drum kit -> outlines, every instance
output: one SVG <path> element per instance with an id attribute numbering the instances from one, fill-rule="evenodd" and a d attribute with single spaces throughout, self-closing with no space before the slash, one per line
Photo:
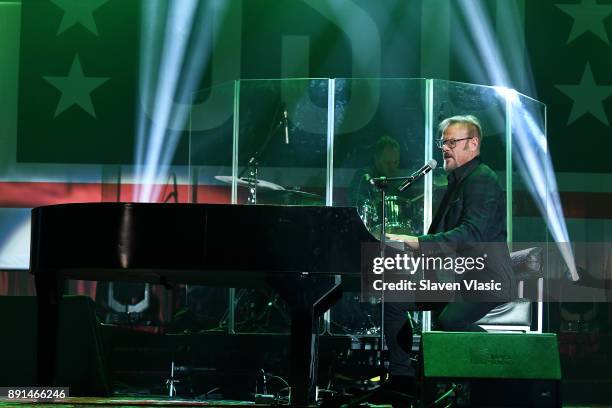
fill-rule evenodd
<path id="1" fill-rule="evenodd" d="M 386 196 L 384 205 L 385 207 L 385 228 L 388 233 L 401 234 L 410 234 L 414 233 L 413 222 L 413 218 L 415 214 L 416 206 L 411 199 L 397 196 Z M 361 218 L 368 230 L 375 235 L 380 231 L 380 224 L 382 221 L 380 214 L 382 211 L 380 202 L 374 202 L 370 200 L 364 200 L 358 207 L 358 211 Z"/>
<path id="2" fill-rule="evenodd" d="M 422 192 L 409 198 L 395 195 L 386 195 L 384 204 L 385 222 L 385 228 L 386 232 L 394 234 L 404 234 L 411 235 L 420 234 L 422 230 L 423 212 L 423 203 L 424 193 Z M 358 203 L 358 211 L 361 218 L 367 228 L 373 235 L 378 236 L 380 232 L 382 207 L 380 200 L 366 199 Z M 433 192 L 436 194 L 445 190 L 447 186 L 447 181 L 445 175 L 435 175 L 433 179 Z"/>

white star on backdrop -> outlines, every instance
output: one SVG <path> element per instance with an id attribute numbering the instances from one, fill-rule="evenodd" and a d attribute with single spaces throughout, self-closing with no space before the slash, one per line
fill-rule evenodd
<path id="1" fill-rule="evenodd" d="M 64 13 L 58 30 L 57 35 L 76 24 L 80 24 L 94 34 L 98 35 L 97 27 L 93 16 L 93 12 L 109 0 L 51 0 L 55 5 L 62 9 Z"/>
<path id="2" fill-rule="evenodd" d="M 589 113 L 609 127 L 609 123 L 602 102 L 612 95 L 612 86 L 597 85 L 595 81 L 589 62 L 587 62 L 580 82 L 576 85 L 555 85 L 560 91 L 573 100 L 573 104 L 567 124 L 567 126 L 582 116 Z"/>
<path id="3" fill-rule="evenodd" d="M 556 4 L 554 5 L 574 19 L 567 43 L 571 42 L 576 38 L 589 31 L 598 37 L 607 44 L 610 44 L 603 21 L 607 17 L 612 13 L 612 5 L 607 5 L 597 4 L 595 0 L 584 0 L 579 4 Z"/>
<path id="4" fill-rule="evenodd" d="M 62 93 L 61 97 L 54 115 L 56 117 L 67 109 L 73 105 L 77 105 L 96 119 L 95 110 L 91 100 L 90 93 L 106 82 L 110 78 L 94 77 L 86 77 L 83 72 L 81 64 L 78 55 L 76 55 L 71 66 L 68 76 L 62 77 L 42 77 Z"/>

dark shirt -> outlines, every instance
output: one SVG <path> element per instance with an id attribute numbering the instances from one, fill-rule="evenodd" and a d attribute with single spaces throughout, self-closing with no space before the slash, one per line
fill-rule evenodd
<path id="1" fill-rule="evenodd" d="M 447 188 L 441 201 L 439 206 L 436 208 L 447 208 L 450 200 L 457 186 L 462 179 L 482 163 L 479 156 L 477 156 L 470 161 L 450 172 L 447 176 L 447 182 L 448 180 Z M 436 211 L 429 230 L 435 230 L 438 225 L 443 214 L 443 211 Z"/>
<path id="2" fill-rule="evenodd" d="M 449 173 L 447 190 L 429 228 L 428 233 L 419 237 L 420 249 L 425 256 L 444 256 L 481 257 L 487 253 L 486 268 L 463 275 L 463 279 L 475 278 L 484 281 L 492 279 L 503 284 L 503 291 L 494 294 L 508 299 L 514 294 L 514 274 L 512 270 L 507 246 L 506 211 L 505 194 L 495 173 L 477 157 Z"/>

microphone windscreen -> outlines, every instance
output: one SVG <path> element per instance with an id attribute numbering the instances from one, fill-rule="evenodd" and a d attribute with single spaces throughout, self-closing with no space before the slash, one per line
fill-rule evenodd
<path id="1" fill-rule="evenodd" d="M 428 164 L 431 168 L 432 170 L 436 168 L 437 166 L 437 161 L 435 159 L 431 159 L 428 163 Z"/>

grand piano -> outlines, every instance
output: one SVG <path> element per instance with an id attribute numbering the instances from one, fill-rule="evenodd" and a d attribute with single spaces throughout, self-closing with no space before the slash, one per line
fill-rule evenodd
<path id="1" fill-rule="evenodd" d="M 340 297 L 342 279 L 360 279 L 362 244 L 377 242 L 364 226 L 354 207 L 339 207 L 248 205 L 127 203 L 85 203 L 44 206 L 32 209 L 31 270 L 35 277 L 38 302 L 38 380 L 40 387 L 53 385 L 56 366 L 58 307 L 67 279 L 146 282 L 167 285 L 184 283 L 240 287 L 267 285 L 277 290 L 291 308 L 291 333 L 290 380 L 292 405 L 307 406 L 313 385 L 316 356 L 314 352 L 315 320 Z"/>

